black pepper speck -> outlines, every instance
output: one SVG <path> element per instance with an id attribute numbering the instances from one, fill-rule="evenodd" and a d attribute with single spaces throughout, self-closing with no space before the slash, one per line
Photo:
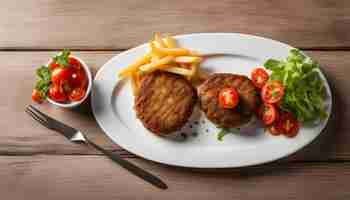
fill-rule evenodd
<path id="1" fill-rule="evenodd" d="M 180 133 L 180 134 L 184 139 L 187 138 L 187 134 L 185 133 Z"/>

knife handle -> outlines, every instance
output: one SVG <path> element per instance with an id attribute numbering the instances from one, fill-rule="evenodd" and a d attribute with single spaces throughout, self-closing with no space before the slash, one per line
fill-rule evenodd
<path id="1" fill-rule="evenodd" d="M 95 148 L 103 153 L 112 160 L 114 161 L 135 175 L 139 177 L 157 187 L 163 189 L 167 189 L 168 187 L 164 182 L 154 175 L 144 170 L 130 162 L 122 158 L 117 154 L 106 150 L 95 143 L 87 139 L 86 138 L 86 142 Z"/>

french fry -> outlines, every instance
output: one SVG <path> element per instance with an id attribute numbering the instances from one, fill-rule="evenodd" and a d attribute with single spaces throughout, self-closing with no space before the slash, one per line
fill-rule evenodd
<path id="1" fill-rule="evenodd" d="M 194 73 L 190 70 L 178 67 L 169 67 L 161 70 L 165 71 L 181 75 L 190 77 L 194 74 L 191 73 Z"/>
<path id="2" fill-rule="evenodd" d="M 178 48 L 159 48 L 159 50 L 162 54 L 176 56 L 185 56 L 190 54 L 190 51 L 188 49 Z"/>
<path id="3" fill-rule="evenodd" d="M 190 71 L 189 75 L 185 76 L 186 79 L 190 81 L 195 79 L 196 65 L 194 62 L 193 64 L 189 65 L 189 69 L 190 67 L 189 71 Z"/>
<path id="4" fill-rule="evenodd" d="M 151 44 L 152 48 L 151 46 L 152 51 L 156 53 L 157 55 L 166 56 L 168 55 L 173 56 L 182 56 L 191 55 L 191 53 L 188 49 L 180 48 L 168 48 L 158 47 L 153 44 Z"/>
<path id="5" fill-rule="evenodd" d="M 149 62 L 150 62 L 151 56 L 150 51 L 143 56 L 138 59 L 133 63 L 128 66 L 120 71 L 118 75 L 121 77 L 124 77 L 131 76 L 131 74 L 137 71 L 139 71 L 138 70 L 140 66 L 145 64 Z"/>
<path id="6" fill-rule="evenodd" d="M 151 61 L 152 63 L 158 61 L 159 59 L 159 57 L 155 55 L 153 57 L 152 55 Z"/>
<path id="7" fill-rule="evenodd" d="M 198 73 L 198 69 L 199 67 L 197 63 L 193 63 L 192 65 L 191 63 L 191 72 L 192 74 L 191 79 L 196 78 Z"/>
<path id="8" fill-rule="evenodd" d="M 183 76 L 194 84 L 198 84 L 207 78 L 207 74 L 199 70 L 199 64 L 203 58 L 199 53 L 183 48 L 178 47 L 174 38 L 168 35 L 163 38 L 162 39 L 159 33 L 155 33 L 153 39 L 149 43 L 149 51 L 143 56 L 139 58 L 134 62 L 118 73 L 119 77 L 129 77 L 131 81 L 132 90 L 134 95 L 137 95 L 140 89 L 140 81 L 141 77 L 145 74 L 150 73 L 156 70 L 160 70 L 165 71 Z"/>
<path id="9" fill-rule="evenodd" d="M 177 47 L 176 40 L 172 37 L 168 35 L 166 35 L 164 39 L 163 37 L 163 42 L 164 42 L 166 47 L 169 48 L 175 48 Z"/>
<path id="10" fill-rule="evenodd" d="M 161 38 L 159 33 L 155 33 L 154 36 L 154 43 L 157 47 L 162 48 L 166 47 L 166 46 Z"/>
<path id="11" fill-rule="evenodd" d="M 138 73 L 137 71 L 135 78 L 136 76 L 136 80 L 138 88 L 140 88 L 141 81 L 142 73 L 141 74 L 139 70 Z"/>
<path id="12" fill-rule="evenodd" d="M 138 73 L 136 72 L 137 73 L 132 73 L 131 78 L 131 82 L 132 92 L 135 97 L 138 93 L 139 92 Z"/>
<path id="13" fill-rule="evenodd" d="M 198 63 L 202 61 L 202 58 L 201 57 L 189 56 L 179 56 L 175 58 L 175 62 L 180 63 Z"/>
<path id="14" fill-rule="evenodd" d="M 151 54 L 151 62 L 154 62 L 160 59 L 160 58 L 164 55 L 157 50 L 157 49 L 154 41 L 150 41 L 152 42 L 149 42 L 149 46 Z"/>
<path id="15" fill-rule="evenodd" d="M 191 69 L 191 66 L 189 64 L 185 63 L 177 63 L 181 66 L 180 67 L 187 69 Z"/>
<path id="16" fill-rule="evenodd" d="M 140 68 L 139 69 L 144 72 L 149 73 L 159 69 L 162 69 L 167 68 L 167 64 L 173 62 L 174 58 L 174 56 L 166 56 L 154 62 L 150 63 L 140 66 Z"/>

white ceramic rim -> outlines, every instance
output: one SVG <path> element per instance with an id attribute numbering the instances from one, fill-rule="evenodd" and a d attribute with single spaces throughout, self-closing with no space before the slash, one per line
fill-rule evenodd
<path id="1" fill-rule="evenodd" d="M 62 103 L 56 102 L 48 97 L 47 99 L 48 101 L 49 102 L 54 105 L 65 108 L 71 108 L 75 107 L 79 105 L 86 100 L 86 99 L 89 95 L 91 91 L 92 85 L 92 74 L 90 69 L 84 61 L 78 57 L 73 55 L 70 55 L 69 57 L 77 59 L 81 64 L 84 69 L 85 72 L 88 78 L 88 85 L 85 96 L 81 99 L 81 100 L 69 103 Z M 47 65 L 49 65 L 52 61 L 52 59 L 50 59 Z"/>

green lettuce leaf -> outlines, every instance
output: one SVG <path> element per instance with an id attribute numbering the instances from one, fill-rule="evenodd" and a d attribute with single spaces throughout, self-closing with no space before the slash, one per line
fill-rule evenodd
<path id="1" fill-rule="evenodd" d="M 324 83 L 320 76 L 319 68 L 319 64 L 303 54 L 298 49 L 292 49 L 285 61 L 270 59 L 265 62 L 264 67 L 271 71 L 270 80 L 277 80 L 282 82 L 285 88 L 285 93 L 280 106 L 281 109 L 292 112 L 301 122 L 307 122 L 319 119 L 325 119 L 327 116 L 324 105 L 324 95 L 325 97 Z"/>

